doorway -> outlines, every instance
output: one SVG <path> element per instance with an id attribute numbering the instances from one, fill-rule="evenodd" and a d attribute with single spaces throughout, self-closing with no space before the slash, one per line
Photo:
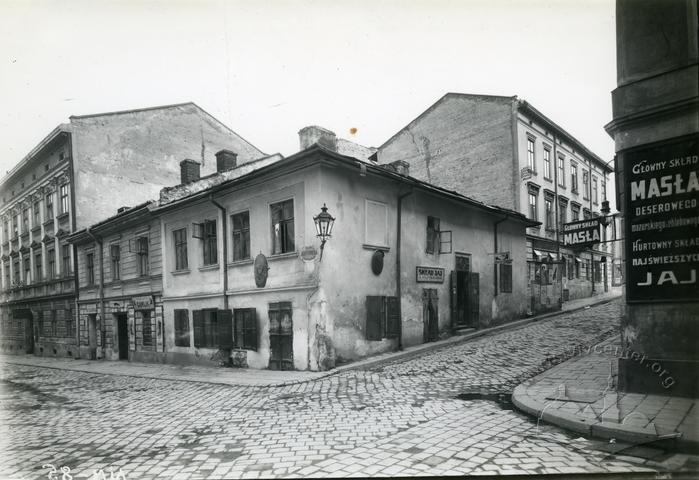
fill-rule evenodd
<path id="1" fill-rule="evenodd" d="M 128 326 L 127 315 L 124 313 L 115 314 L 117 322 L 117 337 L 119 356 L 119 360 L 128 360 Z"/>
<path id="2" fill-rule="evenodd" d="M 451 272 L 451 296 L 452 318 L 452 325 L 455 330 L 469 328 L 477 328 L 479 323 L 479 274 L 471 271 L 471 256 L 468 254 L 455 254 L 455 270 Z"/>
<path id="3" fill-rule="evenodd" d="M 14 311 L 14 317 L 19 317 L 20 321 L 24 326 L 24 346 L 26 354 L 33 354 L 35 347 L 35 337 L 33 317 L 31 310 L 27 309 L 23 309 Z"/>
<path id="4" fill-rule="evenodd" d="M 88 317 L 88 335 L 89 357 L 90 360 L 95 360 L 97 357 L 97 329 L 96 314 L 89 314 Z"/>
<path id="5" fill-rule="evenodd" d="M 291 302 L 280 302 L 269 304 L 269 314 L 270 328 L 269 332 L 270 344 L 270 352 L 269 369 L 274 370 L 294 370 L 293 357 L 293 332 L 292 309 Z"/>
<path id="6" fill-rule="evenodd" d="M 438 309 L 438 300 L 437 289 L 423 289 L 423 338 L 423 342 L 435 341 L 439 338 Z"/>

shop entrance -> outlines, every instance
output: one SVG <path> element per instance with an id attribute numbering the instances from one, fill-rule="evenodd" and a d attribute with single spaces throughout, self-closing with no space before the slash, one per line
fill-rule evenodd
<path id="1" fill-rule="evenodd" d="M 117 330 L 117 336 L 119 356 L 119 360 L 128 360 L 128 329 L 127 314 L 123 313 L 115 314 L 116 318 Z"/>
<path id="2" fill-rule="evenodd" d="M 88 317 L 88 335 L 89 357 L 90 360 L 95 360 L 97 357 L 97 329 L 96 314 L 89 314 Z"/>
<path id="3" fill-rule="evenodd" d="M 269 304 L 269 314 L 270 328 L 269 332 L 270 340 L 270 352 L 269 369 L 274 370 L 294 370 L 293 357 L 293 332 L 292 307 L 290 302 L 278 302 Z"/>

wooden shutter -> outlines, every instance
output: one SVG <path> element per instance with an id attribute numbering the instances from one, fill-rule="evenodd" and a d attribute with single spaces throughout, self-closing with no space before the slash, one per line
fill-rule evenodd
<path id="1" fill-rule="evenodd" d="M 199 348 L 205 345 L 204 322 L 204 316 L 202 310 L 193 310 L 193 314 L 194 346 Z"/>
<path id="2" fill-rule="evenodd" d="M 479 324 L 479 273 L 469 272 L 468 291 L 470 325 L 477 328 Z"/>
<path id="3" fill-rule="evenodd" d="M 384 297 L 385 301 L 385 322 L 386 320 L 385 335 L 388 338 L 397 338 L 400 334 L 400 305 L 398 297 Z"/>
<path id="4" fill-rule="evenodd" d="M 256 311 L 253 307 L 246 310 L 244 317 L 244 348 L 257 351 L 258 347 L 258 342 L 257 319 Z"/>
<path id="5" fill-rule="evenodd" d="M 367 316 L 366 321 L 366 336 L 367 340 L 381 340 L 382 336 L 383 314 L 382 316 L 383 304 L 383 297 L 379 296 L 366 296 L 366 303 Z"/>
<path id="6" fill-rule="evenodd" d="M 175 345 L 189 347 L 190 345 L 189 325 L 188 316 L 188 310 L 184 309 L 175 309 Z"/>
<path id="7" fill-rule="evenodd" d="M 219 310 L 216 312 L 217 320 L 217 347 L 224 349 L 229 349 L 233 348 L 233 332 L 232 319 L 233 315 L 231 310 Z"/>

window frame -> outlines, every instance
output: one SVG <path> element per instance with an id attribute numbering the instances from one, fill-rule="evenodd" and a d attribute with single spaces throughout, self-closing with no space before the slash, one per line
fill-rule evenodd
<path id="1" fill-rule="evenodd" d="M 578 193 L 578 167 L 577 163 L 571 161 L 571 192 L 576 193 Z"/>
<path id="2" fill-rule="evenodd" d="M 55 248 L 50 248 L 52 249 L 47 249 L 47 279 L 52 279 L 56 277 L 56 272 L 55 265 L 56 261 L 55 252 Z"/>
<path id="3" fill-rule="evenodd" d="M 558 179 L 558 186 L 565 188 L 566 185 L 565 180 L 565 157 L 563 154 L 559 154 L 557 159 Z"/>
<path id="4" fill-rule="evenodd" d="M 429 254 L 439 253 L 441 249 L 440 226 L 440 218 L 432 216 L 427 216 L 426 235 L 426 253 Z"/>
<path id="5" fill-rule="evenodd" d="M 234 347 L 236 349 L 257 351 L 259 347 L 259 332 L 256 308 L 238 308 L 233 310 Z"/>
<path id="6" fill-rule="evenodd" d="M 45 212 L 45 221 L 52 220 L 55 218 L 53 204 L 53 192 L 45 194 L 45 204 L 44 208 Z"/>
<path id="7" fill-rule="evenodd" d="M 533 173 L 537 173 L 536 172 L 535 143 L 536 139 L 528 134 L 527 136 L 527 167 L 530 168 Z"/>
<path id="8" fill-rule="evenodd" d="M 500 265 L 499 272 L 499 289 L 500 293 L 513 293 L 513 267 L 512 262 L 504 262 L 499 264 Z"/>
<path id="9" fill-rule="evenodd" d="M 120 263 L 121 253 L 119 244 L 110 244 L 110 251 L 111 277 L 112 281 L 117 281 L 121 279 L 121 267 Z"/>
<path id="10" fill-rule="evenodd" d="M 71 273 L 70 262 L 71 264 L 71 248 L 70 244 L 65 244 L 61 246 L 62 250 L 62 275 L 66 276 Z"/>
<path id="11" fill-rule="evenodd" d="M 593 174 L 592 179 L 592 193 L 593 197 L 592 199 L 594 204 L 598 204 L 599 202 L 599 194 L 598 179 Z"/>
<path id="12" fill-rule="evenodd" d="M 35 228 L 40 226 L 41 224 L 41 204 L 40 200 L 37 200 L 33 202 L 33 227 Z"/>
<path id="13" fill-rule="evenodd" d="M 295 205 L 294 198 L 291 198 L 270 204 L 269 208 L 271 224 L 272 255 L 278 255 L 296 252 L 296 247 L 295 236 L 296 232 L 295 225 Z M 278 223 L 275 222 L 275 206 L 283 217 L 285 208 L 290 203 L 291 205 L 291 217 L 289 218 L 280 218 Z M 275 228 L 277 224 L 279 225 L 279 236 L 277 236 Z M 291 227 L 291 233 L 289 233 L 289 224 Z M 291 245 L 287 244 L 291 241 Z"/>
<path id="14" fill-rule="evenodd" d="M 172 230 L 173 240 L 173 248 L 175 256 L 175 271 L 184 271 L 188 270 L 188 251 L 187 226 Z M 177 238 L 181 236 L 183 238 Z"/>
<path id="15" fill-rule="evenodd" d="M 217 225 L 217 219 L 212 220 L 205 220 L 202 224 L 202 266 L 212 266 L 218 264 L 218 248 Z M 213 225 L 213 229 L 211 230 L 211 225 Z"/>
<path id="16" fill-rule="evenodd" d="M 95 285 L 94 259 L 94 252 L 88 252 L 85 254 L 86 270 L 86 276 L 87 286 L 91 286 Z"/>
<path id="17" fill-rule="evenodd" d="M 545 226 L 546 230 L 555 230 L 554 215 L 554 201 L 553 197 L 545 196 L 544 201 L 545 199 L 545 210 L 544 208 L 545 216 Z"/>
<path id="18" fill-rule="evenodd" d="M 141 318 L 141 346 L 153 347 L 155 342 L 154 341 L 154 335 L 153 320 L 150 310 L 140 310 Z M 148 326 L 148 344 L 146 341 L 146 323 Z"/>
<path id="19" fill-rule="evenodd" d="M 582 173 L 583 187 L 583 199 L 588 200 L 589 200 L 590 196 L 590 175 L 589 171 L 583 169 Z"/>
<path id="20" fill-rule="evenodd" d="M 174 309 L 174 317 L 173 319 L 174 323 L 175 347 L 190 347 L 192 342 L 189 324 L 189 309 Z"/>
<path id="21" fill-rule="evenodd" d="M 230 217 L 231 224 L 232 260 L 234 262 L 247 260 L 251 259 L 250 229 L 250 214 L 249 209 L 232 214 Z M 236 228 L 236 223 L 238 223 L 240 228 Z"/>
<path id="22" fill-rule="evenodd" d="M 59 186 L 59 198 L 60 214 L 69 213 L 69 183 L 65 183 Z"/>
<path id="23" fill-rule="evenodd" d="M 552 180 L 551 171 L 552 173 L 551 166 L 551 157 L 550 159 L 551 152 L 551 148 L 545 145 L 544 144 L 543 153 L 543 161 L 544 167 L 543 172 L 544 178 L 548 180 Z"/>
<path id="24" fill-rule="evenodd" d="M 533 220 L 538 221 L 538 194 L 530 190 L 528 193 L 528 203 L 529 207 L 528 209 L 529 219 Z M 532 203 L 532 199 L 534 200 Z"/>
<path id="25" fill-rule="evenodd" d="M 150 272 L 149 251 L 149 238 L 147 235 L 143 235 L 136 238 L 136 252 L 137 256 L 138 276 L 143 277 L 148 276 Z"/>

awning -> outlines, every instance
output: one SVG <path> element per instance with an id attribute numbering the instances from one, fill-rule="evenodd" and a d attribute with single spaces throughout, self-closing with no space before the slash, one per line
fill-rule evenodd
<path id="1" fill-rule="evenodd" d="M 558 261 L 558 255 L 557 253 L 547 252 L 548 257 L 553 261 Z"/>
<path id="2" fill-rule="evenodd" d="M 539 251 L 535 249 L 533 249 L 533 252 L 535 256 L 540 257 L 542 256 L 542 253 Z"/>
<path id="3" fill-rule="evenodd" d="M 579 258 L 581 257 L 575 257 L 575 261 L 579 263 L 583 263 L 581 259 Z"/>

